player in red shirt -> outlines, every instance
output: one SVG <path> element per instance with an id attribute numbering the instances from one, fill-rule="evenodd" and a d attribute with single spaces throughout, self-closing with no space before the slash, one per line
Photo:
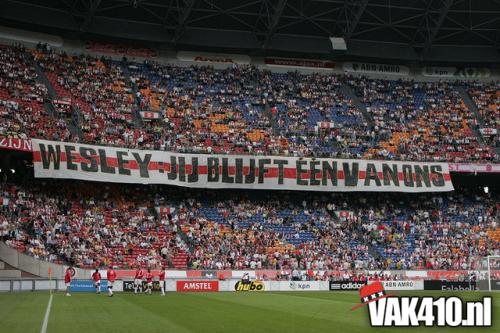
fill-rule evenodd
<path id="1" fill-rule="evenodd" d="M 144 274 L 144 273 L 140 267 L 139 266 L 135 273 L 134 286 L 134 292 L 136 295 L 139 288 L 139 292 L 142 292 L 142 281 Z"/>
<path id="2" fill-rule="evenodd" d="M 113 296 L 113 292 L 112 290 L 114 283 L 116 279 L 116 272 L 114 271 L 112 266 L 109 266 L 108 270 L 107 271 L 108 289 L 108 296 L 111 297 Z"/>
<path id="3" fill-rule="evenodd" d="M 153 275 L 150 268 L 149 267 L 145 276 L 147 284 L 147 290 L 144 292 L 151 295 L 152 294 L 153 282 Z"/>
<path id="4" fill-rule="evenodd" d="M 64 281 L 66 286 L 66 296 L 71 296 L 70 291 L 70 287 L 72 279 L 72 278 L 75 273 L 74 269 L 70 266 L 69 266 L 65 273 Z"/>
<path id="5" fill-rule="evenodd" d="M 162 268 L 159 273 L 159 282 L 161 290 L 161 296 L 165 296 L 165 267 L 162 267 Z"/>
<path id="6" fill-rule="evenodd" d="M 96 288 L 96 293 L 99 294 L 100 294 L 101 276 L 101 275 L 97 268 L 94 273 L 92 275 L 92 279 L 94 283 L 94 287 Z"/>

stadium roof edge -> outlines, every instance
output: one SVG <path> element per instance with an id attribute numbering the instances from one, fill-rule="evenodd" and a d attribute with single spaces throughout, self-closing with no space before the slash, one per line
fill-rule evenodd
<path id="1" fill-rule="evenodd" d="M 184 49 L 239 53 L 260 56 L 287 56 L 336 60 L 392 60 L 414 65 L 435 65 L 442 64 L 465 65 L 484 63 L 494 64 L 500 62 L 500 18 L 500 2 L 477 2 L 466 8 L 459 2 L 442 1 L 430 4 L 426 9 L 417 1 L 394 0 L 389 7 L 382 1 L 328 1 L 312 0 L 305 5 L 299 0 L 288 0 L 282 7 L 274 6 L 267 0 L 245 1 L 218 1 L 216 5 L 210 1 L 185 1 L 185 8 L 174 1 L 141 1 L 115 0 L 100 2 L 82 0 L 66 1 L 4 0 L 0 5 L 0 24 L 34 31 L 51 33 L 72 39 L 121 39 L 145 44 L 163 49 L 180 50 Z M 349 50 L 344 54 L 332 52 L 329 36 L 345 36 Z M 462 16 L 467 14 L 469 23 Z"/>

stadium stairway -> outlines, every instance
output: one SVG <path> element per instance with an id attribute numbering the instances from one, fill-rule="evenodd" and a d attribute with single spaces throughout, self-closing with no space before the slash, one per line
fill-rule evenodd
<path id="1" fill-rule="evenodd" d="M 179 269 L 187 269 L 188 258 L 188 254 L 184 252 L 182 252 L 172 256 L 172 261 L 174 268 Z"/>
<path id="2" fill-rule="evenodd" d="M 474 114 L 474 116 L 477 120 L 480 127 L 484 126 L 484 121 L 477 107 L 477 106 L 471 98 L 469 94 L 464 86 L 456 86 L 455 89 L 459 92 L 460 96 L 464 102 L 465 105 L 468 109 L 470 111 Z M 484 141 L 482 136 L 478 128 L 472 128 L 473 131 L 476 136 L 479 140 L 482 145 L 484 146 Z"/>
<path id="3" fill-rule="evenodd" d="M 167 262 L 168 266 L 172 265 L 174 269 L 187 269 L 189 256 L 189 254 L 181 250 L 176 254 L 171 256 L 170 261 L 171 262 Z M 182 228 L 179 224 L 177 233 L 185 243 L 189 245 L 188 238 L 184 232 L 183 232 Z M 158 213 L 155 208 L 150 208 L 150 212 L 154 215 L 158 216 L 159 217 Z M 191 252 L 192 248 L 190 248 Z"/>
<path id="4" fill-rule="evenodd" d="M 277 136 L 278 136 L 280 131 L 279 128 L 276 118 L 276 117 L 272 112 L 269 103 L 265 103 L 267 104 L 264 107 L 264 111 L 266 115 L 268 118 L 273 130 L 273 134 Z"/>
<path id="5" fill-rule="evenodd" d="M 0 280 L 3 279 L 13 279 L 25 277 L 33 277 L 34 275 L 24 272 L 13 267 L 2 261 L 0 261 Z"/>
<path id="6" fill-rule="evenodd" d="M 67 121 L 68 127 L 72 135 L 77 136 L 81 141 L 83 137 L 83 133 L 81 129 L 80 123 L 80 119 L 83 117 L 80 108 L 76 105 L 72 105 L 72 112 L 71 119 Z"/>
<path id="7" fill-rule="evenodd" d="M 139 104 L 137 100 L 138 90 L 137 85 L 131 80 L 130 71 L 128 65 L 125 61 L 124 61 L 120 63 L 120 66 L 122 70 L 125 77 L 125 78 L 132 89 L 134 96 L 134 103 L 136 107 L 134 111 L 133 112 L 133 121 L 137 128 L 142 128 L 144 125 L 139 109 Z"/>
<path id="8" fill-rule="evenodd" d="M 57 94 L 54 88 L 51 84 L 49 80 L 48 80 L 39 64 L 35 61 L 31 62 L 33 63 L 37 76 L 38 81 L 44 84 L 48 91 L 49 95 L 52 99 L 57 98 Z"/>
<path id="9" fill-rule="evenodd" d="M 45 104 L 44 105 L 45 109 L 51 117 L 57 117 L 57 111 L 56 111 L 54 106 L 51 102 L 47 101 L 43 103 Z"/>
<path id="10" fill-rule="evenodd" d="M 0 279 L 17 278 L 21 278 L 21 271 L 14 268 L 10 266 L 2 261 L 0 261 Z"/>
<path id="11" fill-rule="evenodd" d="M 473 113 L 476 118 L 481 126 L 485 125 L 484 124 L 484 121 L 477 107 L 477 106 L 472 99 L 464 86 L 456 86 L 456 90 L 460 93 L 460 95 L 468 109 Z"/>
<path id="12" fill-rule="evenodd" d="M 58 98 L 58 94 L 37 61 L 33 60 L 31 62 L 33 65 L 37 74 L 37 80 L 41 83 L 46 87 L 51 100 L 50 102 L 45 102 L 44 106 L 46 110 L 51 117 L 58 118 L 60 117 L 53 104 L 52 105 L 52 101 Z M 71 134 L 82 139 L 83 135 L 79 126 L 79 115 L 76 111 L 74 106 L 72 106 L 73 111 L 71 117 L 71 118 L 66 119 L 66 123 Z"/>
<path id="13" fill-rule="evenodd" d="M 377 261 L 384 261 L 385 259 L 382 255 L 377 249 L 371 242 L 365 242 L 368 247 L 368 255 L 372 257 Z M 363 239 L 363 236 L 365 232 L 361 226 L 360 224 L 355 224 L 354 229 L 354 234 L 356 235 L 357 239 Z"/>
<path id="14" fill-rule="evenodd" d="M 366 106 L 361 101 L 357 95 L 356 97 L 356 95 L 352 89 L 347 83 L 343 83 L 340 89 L 340 92 L 346 97 L 352 101 L 353 106 L 357 109 L 362 112 L 363 116 L 370 126 L 374 126 L 374 121 L 372 117 L 367 111 Z"/>

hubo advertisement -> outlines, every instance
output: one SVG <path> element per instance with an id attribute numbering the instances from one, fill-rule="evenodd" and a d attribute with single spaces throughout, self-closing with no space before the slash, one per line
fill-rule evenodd
<path id="1" fill-rule="evenodd" d="M 234 290 L 237 291 L 264 291 L 265 289 L 265 284 L 261 281 L 258 280 L 245 282 L 241 280 L 238 280 L 234 285 Z"/>

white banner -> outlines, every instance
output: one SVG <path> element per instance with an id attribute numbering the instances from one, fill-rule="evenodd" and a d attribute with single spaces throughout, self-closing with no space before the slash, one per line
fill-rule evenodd
<path id="1" fill-rule="evenodd" d="M 495 128 L 480 128 L 480 133 L 484 136 L 492 136 L 497 134 L 497 129 Z"/>
<path id="2" fill-rule="evenodd" d="M 491 73 L 490 69 L 489 68 L 477 67 L 471 67 L 467 68 L 463 68 L 458 70 L 455 74 L 455 76 L 463 78 L 485 78 L 490 77 Z"/>
<path id="3" fill-rule="evenodd" d="M 247 283 L 243 283 L 241 280 L 231 279 L 229 280 L 219 281 L 219 291 L 244 292 L 266 292 L 270 291 L 274 292 L 283 291 L 329 291 L 329 281 L 272 281 L 252 280 Z"/>
<path id="4" fill-rule="evenodd" d="M 448 165 L 450 173 L 451 172 L 462 172 L 479 173 L 500 173 L 500 164 L 476 164 L 454 163 L 449 163 Z"/>
<path id="5" fill-rule="evenodd" d="M 490 77 L 491 73 L 490 69 L 486 68 L 474 67 L 463 68 L 449 67 L 443 67 L 430 66 L 422 68 L 422 75 L 428 77 L 453 78 L 483 78 Z"/>
<path id="6" fill-rule="evenodd" d="M 270 291 L 270 283 L 272 283 L 268 281 L 252 280 L 246 283 L 241 280 L 230 280 L 229 289 L 228 291 L 245 292 L 259 292 Z"/>
<path id="7" fill-rule="evenodd" d="M 328 129 L 333 128 L 335 127 L 335 123 L 333 122 L 317 122 L 317 127 L 321 129 Z"/>
<path id="8" fill-rule="evenodd" d="M 281 291 L 313 291 L 328 290 L 328 283 L 324 284 L 326 285 L 326 289 L 321 289 L 320 286 L 320 281 L 279 281 L 278 284 L 278 290 Z"/>
<path id="9" fill-rule="evenodd" d="M 401 291 L 406 290 L 424 290 L 424 285 L 423 280 L 403 280 L 399 281 L 380 281 L 383 285 L 385 290 L 397 290 Z M 368 285 L 374 282 L 376 281 L 368 281 Z"/>
<path id="10" fill-rule="evenodd" d="M 447 163 L 427 163 L 392 161 L 381 161 L 271 156 L 214 155 L 174 153 L 162 151 L 151 151 L 60 142 L 32 139 L 35 178 L 60 178 L 123 183 L 164 184 L 195 188 L 230 188 L 319 191 L 366 191 L 389 192 L 440 192 L 453 190 L 452 184 Z"/>
<path id="11" fill-rule="evenodd" d="M 387 64 L 368 63 L 354 62 L 344 62 L 343 65 L 343 70 L 347 72 L 364 73 L 386 74 L 393 75 L 405 75 L 403 76 L 409 75 L 409 67 L 401 65 Z"/>
<path id="12" fill-rule="evenodd" d="M 455 73 L 456 73 L 457 69 L 456 67 L 441 67 L 429 66 L 427 67 L 423 67 L 422 70 L 422 75 L 428 77 L 434 77 L 449 78 L 454 77 Z"/>
<path id="13" fill-rule="evenodd" d="M 53 100 L 54 104 L 69 105 L 71 105 L 71 99 L 64 99 L 56 100 L 57 99 Z"/>

